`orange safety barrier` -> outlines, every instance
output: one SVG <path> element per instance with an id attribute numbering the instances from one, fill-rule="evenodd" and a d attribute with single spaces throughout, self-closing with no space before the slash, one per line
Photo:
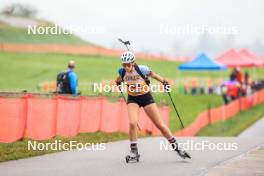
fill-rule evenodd
<path id="1" fill-rule="evenodd" d="M 224 110 L 223 107 L 217 107 L 219 108 L 214 108 L 209 110 L 208 117 L 208 124 L 211 124 L 218 121 L 226 119 L 225 118 L 225 117 L 223 113 Z M 205 127 L 207 125 L 206 123 Z"/>
<path id="2" fill-rule="evenodd" d="M 25 136 L 29 138 L 40 140 L 43 140 L 48 139 L 56 135 L 56 106 L 57 100 L 55 99 L 40 99 L 32 97 L 27 98 L 27 110 L 26 129 Z M 17 104 L 12 104 L 13 107 L 17 106 Z"/>
<path id="3" fill-rule="evenodd" d="M 26 101 L 24 98 L 16 99 L 12 99 L 0 98 L 0 126 L 1 124 L 0 133 L 0 142 L 12 142 L 18 140 L 24 136 L 24 130 L 26 126 L 26 118 L 27 114 L 26 109 L 27 109 L 26 105 Z"/>
<path id="4" fill-rule="evenodd" d="M 251 106 L 252 108 L 253 102 L 253 97 L 255 96 L 247 96 L 249 97 L 244 97 L 240 98 L 241 104 L 240 102 L 241 106 L 240 108 L 242 109 L 240 110 L 246 110 L 250 108 Z"/>
<path id="5" fill-rule="evenodd" d="M 111 103 L 107 101 L 103 101 L 102 104 L 101 109 L 102 107 L 101 123 L 100 130 L 104 132 L 112 132 L 119 131 L 119 124 L 121 117 L 122 119 L 122 114 L 120 114 L 121 108 L 123 106 L 119 106 L 120 102 L 117 102 L 117 104 Z"/>
<path id="6" fill-rule="evenodd" d="M 84 98 L 80 101 L 82 101 L 81 105 L 82 105 L 81 111 L 80 128 L 80 132 L 83 133 L 91 132 L 95 132 L 100 130 L 100 126 L 101 110 L 103 99 L 104 98 L 100 97 L 98 98 Z"/>
<path id="7" fill-rule="evenodd" d="M 225 118 L 224 119 L 230 118 L 231 117 L 235 115 L 241 110 L 240 106 L 240 102 L 239 99 L 234 101 L 233 101 L 227 105 L 225 105 L 223 106 L 224 110 L 224 114 Z"/>
<path id="8" fill-rule="evenodd" d="M 66 136 L 64 137 L 70 136 L 74 136 L 78 134 L 79 132 L 80 119 L 81 115 L 80 113 L 81 111 L 81 103 L 80 99 L 71 99 L 62 97 L 58 97 L 57 100 L 57 116 L 56 133 L 57 135 Z"/>
<path id="9" fill-rule="evenodd" d="M 24 137 L 27 137 L 36 140 L 45 140 L 57 135 L 68 137 L 77 135 L 78 133 L 102 131 L 105 132 L 115 132 L 119 131 L 124 132 L 128 132 L 128 117 L 126 103 L 121 99 L 114 103 L 109 102 L 105 97 L 89 97 L 71 98 L 59 96 L 56 96 L 52 98 L 41 98 L 28 95 L 20 98 L 6 98 L 0 97 L 0 142 L 4 142 L 7 143 L 16 141 Z M 140 110 L 139 125 L 141 130 L 149 132 L 153 134 L 159 134 L 158 130 L 154 126 L 143 110 Z M 165 106 L 166 107 L 159 107 L 162 117 L 167 125 L 169 121 L 169 108 Z"/>
<path id="10" fill-rule="evenodd" d="M 242 110 L 246 110 L 255 105 L 260 104 L 264 102 L 264 90 L 260 90 L 262 91 L 256 92 L 251 96 L 243 97 L 242 97 L 226 105 L 210 109 L 200 113 L 196 119 L 189 125 L 183 129 L 180 130 L 175 133 L 175 135 L 180 136 L 193 136 L 197 134 L 200 130 L 202 128 L 209 124 L 210 124 L 223 120 L 230 118 L 234 116 Z"/>
<path id="11" fill-rule="evenodd" d="M 128 132 L 128 122 L 126 104 L 123 100 L 120 100 L 115 103 L 110 103 L 105 97 L 89 98 L 85 97 L 77 98 L 69 98 L 58 96 L 51 99 L 47 99 L 30 96 L 26 96 L 19 98 L 0 98 L 0 122 L 1 126 L 0 131 L 0 142 L 14 142 L 24 137 L 28 137 L 33 139 L 40 140 L 48 139 L 56 135 L 69 136 L 74 136 L 81 132 L 93 132 L 97 131 L 112 132 L 119 131 Z M 237 114 L 239 111 L 248 109 L 254 105 L 259 104 L 264 102 L 264 89 L 247 97 L 242 97 L 226 105 L 208 110 L 200 113 L 196 119 L 187 127 L 177 132 L 176 135 L 183 136 L 194 136 L 202 128 L 209 124 L 230 118 Z M 140 111 L 139 126 L 141 130 L 157 135 L 161 134 L 142 109 Z M 167 125 L 169 121 L 169 107 L 160 107 L 161 116 Z"/>

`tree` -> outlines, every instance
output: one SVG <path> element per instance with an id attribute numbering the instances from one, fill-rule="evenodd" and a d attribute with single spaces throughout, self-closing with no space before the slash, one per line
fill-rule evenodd
<path id="1" fill-rule="evenodd" d="M 31 6 L 27 5 L 23 5 L 18 3 L 14 3 L 14 4 L 7 5 L 6 8 L 5 6 L 1 12 L 2 14 L 9 15 L 19 16 L 28 17 L 33 17 L 37 14 L 37 10 Z"/>

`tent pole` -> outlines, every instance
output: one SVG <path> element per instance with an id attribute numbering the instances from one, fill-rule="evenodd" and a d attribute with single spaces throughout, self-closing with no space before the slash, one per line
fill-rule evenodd
<path id="1" fill-rule="evenodd" d="M 257 77 L 256 67 L 254 67 L 254 80 L 255 80 L 259 79 Z"/>

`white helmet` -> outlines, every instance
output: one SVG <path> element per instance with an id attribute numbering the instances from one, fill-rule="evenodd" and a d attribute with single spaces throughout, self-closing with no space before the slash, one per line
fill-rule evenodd
<path id="1" fill-rule="evenodd" d="M 135 56 L 132 52 L 128 51 L 125 51 L 121 56 L 121 62 L 124 63 L 130 63 L 135 61 Z"/>

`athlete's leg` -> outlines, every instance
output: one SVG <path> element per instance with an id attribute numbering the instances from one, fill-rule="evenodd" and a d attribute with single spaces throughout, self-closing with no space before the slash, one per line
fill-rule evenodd
<path id="1" fill-rule="evenodd" d="M 137 127 L 138 121 L 139 109 L 139 105 L 138 105 L 135 103 L 129 103 L 127 106 L 128 110 L 129 126 L 129 136 L 131 144 L 130 143 L 131 151 L 133 152 L 138 153 L 137 146 Z"/>
<path id="2" fill-rule="evenodd" d="M 168 141 L 172 146 L 177 153 L 178 153 L 180 157 L 185 158 L 191 158 L 189 154 L 183 150 L 179 149 L 178 145 L 175 138 L 172 134 L 170 130 L 166 124 L 163 121 L 160 115 L 157 105 L 154 103 L 147 105 L 144 108 L 145 111 L 157 128 L 160 130 L 164 137 L 166 137 Z"/>
<path id="3" fill-rule="evenodd" d="M 151 103 L 153 104 L 146 105 L 144 108 L 144 109 L 146 113 L 158 129 L 160 130 L 164 137 L 166 137 L 169 141 L 169 139 L 173 138 L 173 136 L 169 128 L 168 127 L 163 121 L 161 117 L 157 106 L 156 103 Z"/>

